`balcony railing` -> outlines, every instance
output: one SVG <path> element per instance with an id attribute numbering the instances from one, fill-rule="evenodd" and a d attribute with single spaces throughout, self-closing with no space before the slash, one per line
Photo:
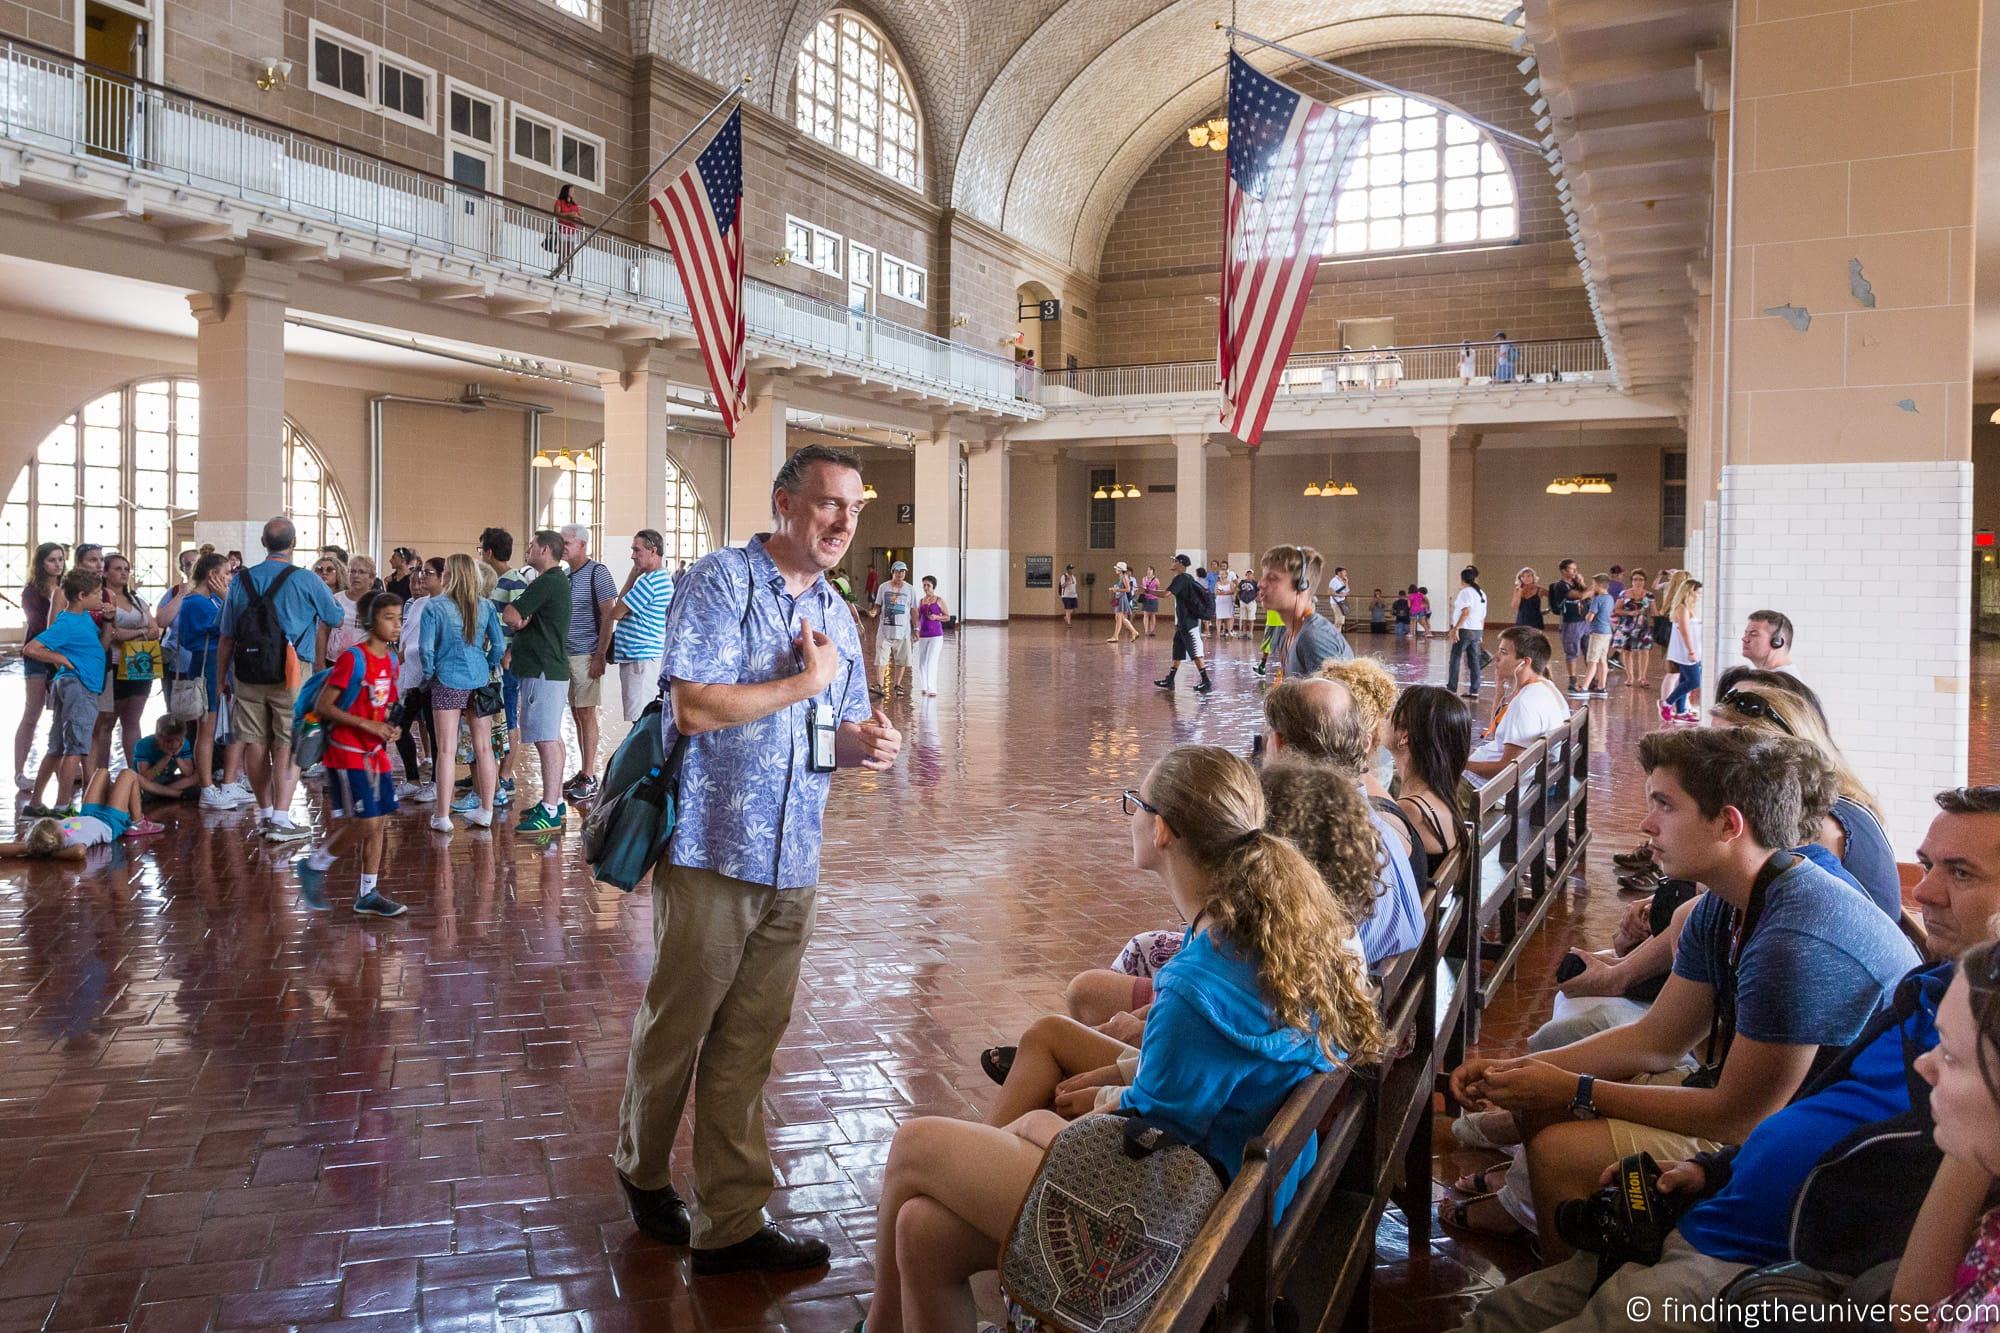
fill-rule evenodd
<path id="1" fill-rule="evenodd" d="M 0 136 L 13 143 L 112 162 L 136 172 L 453 258 L 472 260 L 527 278 L 544 279 L 573 241 L 550 213 L 345 148 L 154 84 L 126 78 L 36 45 L 8 39 L 0 65 Z M 820 299 L 750 279 L 745 290 L 746 330 L 753 343 L 853 363 L 961 396 L 1026 403 L 1034 390 L 1008 360 Z M 671 254 L 664 249 L 599 233 L 573 258 L 566 286 L 648 308 L 662 316 L 687 315 L 687 306 Z"/>
<path id="2" fill-rule="evenodd" d="M 1583 339 L 1431 345 L 1296 354 L 1288 359 L 1278 390 L 1279 398 L 1318 397 L 1348 393 L 1431 395 L 1461 391 L 1528 390 L 1543 384 L 1610 383 L 1611 375 L 1601 341 Z M 1160 398 L 1218 392 L 1219 364 L 1212 360 L 1039 371 L 1037 400 L 1049 407 L 1078 407 L 1113 398 Z"/>

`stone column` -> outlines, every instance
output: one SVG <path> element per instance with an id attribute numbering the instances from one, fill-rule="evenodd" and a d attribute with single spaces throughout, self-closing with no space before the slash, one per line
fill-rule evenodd
<path id="1" fill-rule="evenodd" d="M 1749 611 L 1771 606 L 1796 623 L 1797 672 L 1824 700 L 1834 736 L 1885 806 L 1898 857 L 1909 860 L 1931 816 L 1933 791 L 1963 782 L 1967 772 L 1972 465 L 1970 449 L 1973 231 L 1981 16 L 1978 0 L 1933 0 L 1915 25 L 1904 8 L 1818 0 L 1787 21 L 1756 21 L 1756 7 L 1737 8 L 1729 161 L 1733 212 L 1724 301 L 1729 325 L 1715 553 L 1702 612 L 1719 651 L 1710 654 L 1702 704 L 1713 699 L 1713 675 L 1736 660 L 1735 638 Z"/>
<path id="2" fill-rule="evenodd" d="M 199 515 L 195 525 L 195 540 L 222 550 L 240 550 L 249 563 L 262 558 L 258 540 L 265 521 L 284 512 L 282 441 L 284 414 L 284 322 L 291 277 L 286 267 L 257 259 L 232 259 L 218 262 L 218 292 L 192 294 L 186 299 L 197 322 L 197 374 L 200 387 L 199 420 L 201 438 Z M 368 493 L 365 501 L 373 511 L 380 498 Z"/>
<path id="3" fill-rule="evenodd" d="M 1261 551 L 1252 544 L 1252 499 L 1255 480 L 1255 451 L 1247 446 L 1234 444 L 1227 447 L 1226 457 L 1220 461 L 1219 496 L 1214 497 L 1219 503 L 1221 522 L 1216 535 L 1221 548 L 1217 555 L 1234 563 L 1236 556 L 1246 554 L 1253 563 Z"/>
<path id="4" fill-rule="evenodd" d="M 648 359 L 641 359 L 624 372 L 606 372 L 599 378 L 604 396 L 605 443 L 599 494 L 603 510 L 603 549 L 596 554 L 621 584 L 631 568 L 630 548 L 635 534 L 642 528 L 661 529 L 666 503 L 665 433 L 669 418 L 665 407 L 672 385 Z"/>
<path id="5" fill-rule="evenodd" d="M 1417 584 L 1431 589 L 1433 600 L 1449 600 L 1449 590 L 1456 586 L 1456 580 L 1450 577 L 1453 533 L 1452 477 L 1454 460 L 1450 426 L 1441 424 L 1417 426 L 1414 430 L 1419 449 L 1419 495 L 1417 541 Z"/>
<path id="6" fill-rule="evenodd" d="M 1004 622 L 1008 617 L 1011 528 L 1011 462 L 999 440 L 968 443 L 964 464 L 967 482 L 966 546 L 963 605 L 953 609 L 966 620 Z"/>
<path id="7" fill-rule="evenodd" d="M 782 382 L 772 379 L 760 384 L 753 380 L 748 411 L 740 418 L 728 451 L 729 465 L 723 545 L 740 545 L 755 534 L 769 531 L 772 523 L 771 486 L 786 457 L 786 401 Z"/>
<path id="8" fill-rule="evenodd" d="M 939 595 L 960 614 L 960 487 L 963 463 L 960 454 L 961 434 L 949 428 L 914 444 L 914 529 L 911 539 L 913 580 L 929 573 L 937 578 Z"/>
<path id="9" fill-rule="evenodd" d="M 1177 554 L 1187 555 L 1195 566 L 1206 565 L 1208 558 L 1208 483 L 1205 433 L 1173 435 L 1176 460 L 1175 550 Z"/>

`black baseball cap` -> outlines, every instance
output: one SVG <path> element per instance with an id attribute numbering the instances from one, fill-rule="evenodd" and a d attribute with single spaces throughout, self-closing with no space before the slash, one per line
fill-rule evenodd
<path id="1" fill-rule="evenodd" d="M 1190 557 L 1184 554 L 1176 554 L 1175 561 L 1184 567 L 1188 567 L 1192 565 L 1192 561 Z"/>

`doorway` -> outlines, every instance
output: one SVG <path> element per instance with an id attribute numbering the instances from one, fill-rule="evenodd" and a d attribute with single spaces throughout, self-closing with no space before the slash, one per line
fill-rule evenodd
<path id="1" fill-rule="evenodd" d="M 152 26 L 147 9 L 104 1 L 85 0 L 79 16 L 81 54 L 86 61 L 116 79 L 88 81 L 85 85 L 85 149 L 95 156 L 131 161 L 142 143 L 144 103 L 137 85 L 124 80 L 144 80 L 149 69 Z"/>

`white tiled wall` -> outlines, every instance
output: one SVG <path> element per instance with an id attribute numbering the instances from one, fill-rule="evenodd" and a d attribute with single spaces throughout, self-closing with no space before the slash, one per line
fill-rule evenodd
<path id="1" fill-rule="evenodd" d="M 1742 466 L 1724 468 L 1715 573 L 1705 608 L 1719 669 L 1741 660 L 1737 641 L 1748 612 L 1766 606 L 1790 615 L 1797 628 L 1795 670 L 1822 696 L 1835 739 L 1884 807 L 1899 860 L 1910 861 L 1934 810 L 1934 792 L 1964 782 L 1967 770 L 1972 463 L 1927 463 Z"/>

